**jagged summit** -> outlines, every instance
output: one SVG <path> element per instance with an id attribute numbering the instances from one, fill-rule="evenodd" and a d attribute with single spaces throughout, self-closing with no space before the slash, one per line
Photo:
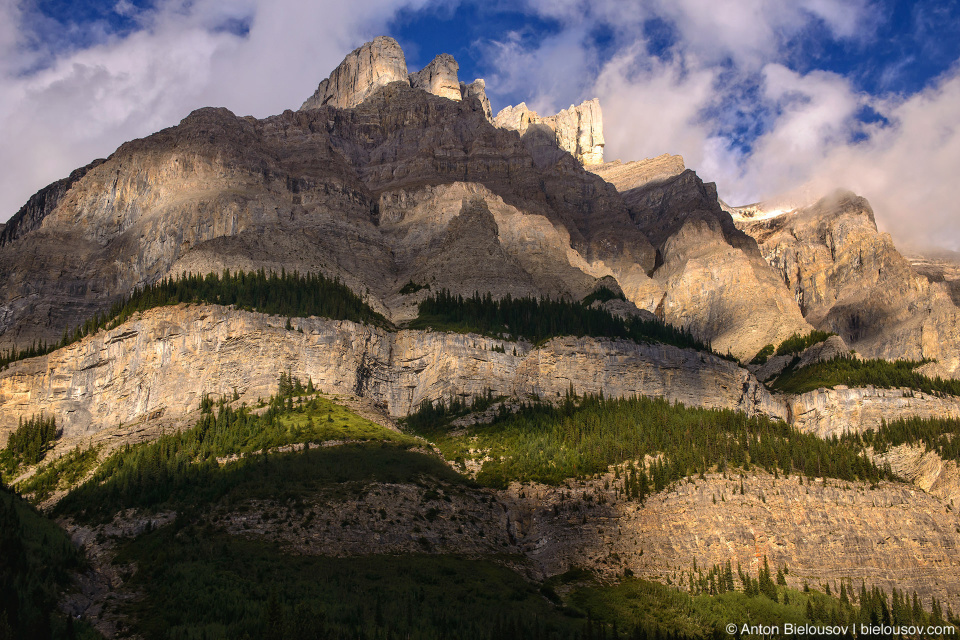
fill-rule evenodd
<path id="1" fill-rule="evenodd" d="M 484 80 L 478 79 L 468 85 L 458 79 L 459 65 L 451 55 L 442 52 L 420 71 L 409 73 L 402 48 L 392 37 L 380 36 L 351 52 L 329 76 L 320 83 L 315 93 L 302 104 L 301 111 L 327 106 L 352 109 L 362 103 L 379 88 L 392 82 L 404 82 L 415 88 L 456 102 L 475 97 L 480 103 L 486 117 L 498 127 L 518 131 L 522 137 L 530 131 L 534 149 L 540 147 L 538 155 L 552 161 L 555 147 L 568 152 L 584 165 L 598 165 L 603 163 L 603 146 L 602 116 L 599 100 L 595 98 L 561 111 L 554 116 L 542 117 L 523 103 L 503 109 L 493 118 Z"/>
<path id="2" fill-rule="evenodd" d="M 325 79 L 321 81 L 315 93 L 302 104 L 301 111 L 328 105 L 340 108 L 350 108 L 359 104 L 378 88 L 391 82 L 407 80 L 408 74 L 404 53 L 394 38 L 380 36 L 356 49 L 346 56 L 339 66 Z"/>
<path id="3" fill-rule="evenodd" d="M 572 105 L 554 116 L 542 117 L 522 102 L 515 106 L 509 106 L 500 111 L 494 119 L 494 124 L 502 128 L 516 130 L 523 136 L 530 130 L 544 134 L 546 139 L 553 139 L 559 147 L 569 152 L 584 165 L 594 165 L 603 163 L 603 150 L 605 143 L 602 130 L 602 116 L 599 100 L 594 98 L 576 106 Z"/>
<path id="4" fill-rule="evenodd" d="M 327 106 L 342 108 L 354 108 L 381 87 L 392 82 L 404 82 L 413 87 L 450 100 L 459 101 L 469 97 L 478 99 L 488 120 L 492 115 L 489 102 L 485 93 L 485 82 L 480 78 L 469 84 L 458 81 L 459 65 L 451 55 L 444 53 L 439 54 L 423 69 L 414 73 L 408 73 L 404 52 L 396 40 L 387 36 L 380 36 L 349 53 L 336 69 L 320 83 L 315 93 L 302 104 L 301 111 Z"/>

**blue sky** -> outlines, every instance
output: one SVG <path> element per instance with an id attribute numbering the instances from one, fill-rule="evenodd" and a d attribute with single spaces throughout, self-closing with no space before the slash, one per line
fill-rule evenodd
<path id="1" fill-rule="evenodd" d="M 174 124 L 196 107 L 214 105 L 261 117 L 297 106 L 351 49 L 379 34 L 392 35 L 403 45 L 411 71 L 443 52 L 455 55 L 462 80 L 485 77 L 494 110 L 522 101 L 544 114 L 596 96 L 603 105 L 607 158 L 635 159 L 676 152 L 705 179 L 717 181 L 721 196 L 735 205 L 765 198 L 796 204 L 845 186 L 871 199 L 880 225 L 901 243 L 932 244 L 960 250 L 960 215 L 952 191 L 953 172 L 960 163 L 960 5 L 959 1 L 841 0 L 496 0 L 482 3 L 451 0 L 366 0 L 349 3 L 297 0 L 0 0 L 0 128 L 7 143 L 0 152 L 0 218 L 9 217 L 37 189 L 128 140 Z"/>

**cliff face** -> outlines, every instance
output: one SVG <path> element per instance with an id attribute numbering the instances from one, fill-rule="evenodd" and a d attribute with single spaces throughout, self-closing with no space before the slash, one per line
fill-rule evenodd
<path id="1" fill-rule="evenodd" d="M 452 102 L 394 82 L 354 109 L 320 108 L 263 119 L 239 118 L 223 109 L 206 109 L 193 113 L 178 126 L 127 144 L 76 182 L 37 228 L 0 249 L 0 329 L 4 346 L 29 344 L 32 339 L 57 340 L 66 327 L 107 308 L 117 297 L 169 273 L 267 268 L 319 272 L 338 277 L 357 291 L 369 291 L 369 303 L 388 315 L 407 304 L 396 293 L 412 276 L 398 267 L 392 255 L 405 249 L 390 244 L 396 238 L 379 226 L 381 198 L 403 200 L 418 191 L 443 187 L 457 191 L 461 182 L 475 184 L 494 209 L 498 200 L 531 217 L 531 229 L 547 221 L 552 236 L 566 238 L 559 265 L 542 265 L 529 294 L 583 296 L 592 289 L 593 271 L 642 286 L 655 257 L 651 246 L 633 226 L 616 191 L 571 160 L 540 169 L 515 134 L 492 127 L 477 99 Z M 544 274 L 570 269 L 570 258 L 591 270 L 557 284 Z M 423 230 L 436 238 L 446 234 L 445 227 Z M 480 289 L 500 294 L 491 282 Z"/>
<path id="2" fill-rule="evenodd" d="M 68 438 L 162 414 L 167 419 L 196 409 L 204 393 L 231 395 L 235 390 L 249 401 L 275 393 L 278 373 L 288 371 L 302 379 L 310 378 L 322 391 L 358 396 L 383 407 L 391 416 L 404 416 L 425 400 L 484 394 L 488 389 L 496 395 L 555 397 L 568 391 L 571 384 L 577 393 L 603 393 L 608 396 L 653 395 L 692 405 L 785 415 L 783 406 L 745 370 L 714 356 L 667 346 L 586 338 L 556 338 L 540 348 L 470 335 L 407 331 L 393 333 L 344 321 L 293 318 L 294 331 L 284 329 L 286 319 L 210 306 L 179 306 L 154 309 L 110 332 L 104 331 L 49 355 L 15 363 L 0 374 L 0 430 L 7 434 L 16 428 L 19 418 L 41 412 L 55 416 Z M 493 352 L 493 346 L 504 346 L 505 353 Z"/>
<path id="3" fill-rule="evenodd" d="M 440 54 L 423 69 L 419 72 L 410 74 L 409 79 L 411 87 L 423 90 L 435 95 L 457 101 L 462 99 L 461 87 L 457 74 L 459 66 L 453 57 L 448 54 Z"/>
<path id="4" fill-rule="evenodd" d="M 881 454 L 874 454 L 874 460 L 880 465 L 889 464 L 894 473 L 941 500 L 944 505 L 950 505 L 951 511 L 960 505 L 960 468 L 955 460 L 943 460 L 935 451 L 927 451 L 925 447 L 903 445 L 893 448 Z"/>
<path id="5" fill-rule="evenodd" d="M 398 43 L 392 38 L 380 36 L 351 52 L 331 74 L 328 78 L 321 81 L 315 93 L 302 104 L 301 110 L 316 108 L 327 105 L 340 108 L 350 108 L 360 103 L 380 87 L 391 82 L 408 80 L 407 68 L 404 54 Z"/>
<path id="6" fill-rule="evenodd" d="M 939 397 L 913 390 L 897 389 L 838 387 L 834 389 L 822 389 L 787 398 L 787 404 L 791 422 L 802 430 L 826 438 L 846 432 L 860 432 L 878 428 L 883 420 L 891 421 L 903 418 L 960 418 L 960 399 L 951 396 Z"/>
<path id="7" fill-rule="evenodd" d="M 57 207 L 66 194 L 76 182 L 85 176 L 87 172 L 104 162 L 101 158 L 87 165 L 72 172 L 68 177 L 53 183 L 42 189 L 32 196 L 24 206 L 6 223 L 0 227 L 0 247 L 39 227 L 45 217 Z"/>
<path id="8" fill-rule="evenodd" d="M 620 500 L 603 483 L 618 484 L 612 473 L 601 479 L 557 488 L 534 485 L 515 486 L 504 500 L 509 504 L 512 531 L 521 549 L 551 575 L 576 566 L 591 566 L 613 578 L 629 568 L 637 575 L 684 586 L 694 563 L 703 570 L 729 561 L 756 577 L 766 556 L 771 568 L 788 566 L 787 584 L 800 589 L 807 580 L 812 586 L 844 580 L 878 586 L 918 592 L 927 602 L 931 595 L 951 604 L 960 601 L 960 524 L 955 513 L 934 497 L 904 485 L 883 482 L 874 488 L 864 484 L 782 477 L 777 479 L 765 474 L 750 474 L 742 479 L 738 477 L 707 474 L 705 479 L 679 482 L 644 503 Z"/>
<path id="9" fill-rule="evenodd" d="M 441 97 L 456 101 L 468 98 L 478 99 L 487 119 L 491 117 L 490 105 L 485 93 L 485 83 L 478 79 L 468 85 L 457 80 L 459 65 L 450 54 L 440 54 L 420 71 L 408 74 L 404 53 L 394 38 L 380 36 L 351 52 L 329 76 L 321 82 L 314 94 L 301 105 L 300 111 L 328 106 L 340 108 L 352 108 L 360 104 L 384 85 L 394 82 L 405 83 L 416 89 Z"/>
<path id="10" fill-rule="evenodd" d="M 960 312 L 951 299 L 949 288 L 943 283 L 935 283 L 917 274 L 895 248 L 889 235 L 878 232 L 871 207 L 864 199 L 845 192 L 839 192 L 809 207 L 760 220 L 742 216 L 737 225 L 756 239 L 765 258 L 793 293 L 807 321 L 819 329 L 839 333 L 852 349 L 867 357 L 923 359 L 936 359 L 939 365 L 927 368 L 929 374 L 956 376 L 960 370 Z"/>
<path id="11" fill-rule="evenodd" d="M 636 188 L 649 184 L 664 181 L 679 175 L 686 170 L 683 158 L 678 155 L 663 154 L 655 158 L 624 163 L 618 160 L 592 166 L 589 170 L 615 186 L 619 192 L 624 193 Z"/>

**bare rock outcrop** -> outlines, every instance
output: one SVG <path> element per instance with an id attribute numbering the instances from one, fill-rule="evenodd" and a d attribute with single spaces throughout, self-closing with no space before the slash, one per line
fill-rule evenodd
<path id="1" fill-rule="evenodd" d="M 345 57 L 343 61 L 329 76 L 320 83 L 314 94 L 303 103 L 299 110 L 313 109 L 327 105 L 340 108 L 350 108 L 360 103 L 378 88 L 391 82 L 408 81 L 408 73 L 404 54 L 400 46 L 392 37 L 380 36 L 356 49 Z"/>
<path id="2" fill-rule="evenodd" d="M 603 148 L 605 144 L 603 136 L 602 114 L 598 98 L 585 101 L 578 106 L 573 105 L 553 116 L 541 117 L 524 103 L 514 106 L 509 106 L 500 111 L 494 119 L 494 124 L 499 127 L 517 131 L 526 138 L 528 130 L 538 147 L 549 148 L 551 142 L 563 150 L 568 152 L 584 165 L 595 165 L 603 162 Z"/>
<path id="3" fill-rule="evenodd" d="M 866 200 L 848 192 L 840 191 L 810 206 L 771 216 L 742 217 L 737 225 L 756 239 L 765 258 L 796 298 L 806 320 L 819 329 L 838 333 L 853 350 L 866 357 L 922 359 L 938 360 L 938 374 L 951 376 L 960 375 L 960 313 L 945 282 L 933 282 L 916 273 L 896 249 L 890 236 L 878 231 L 872 210 Z"/>
<path id="4" fill-rule="evenodd" d="M 947 286 L 954 304 L 960 306 L 960 253 L 943 250 L 928 250 L 920 253 L 914 252 L 905 255 L 911 266 L 917 273 L 927 278 L 931 283 L 942 282 Z"/>
<path id="5" fill-rule="evenodd" d="M 0 228 L 0 247 L 39 227 L 46 216 L 57 207 L 66 194 L 75 183 L 85 176 L 88 171 L 103 163 L 104 159 L 98 159 L 83 167 L 75 170 L 66 178 L 57 181 L 45 187 L 32 196 L 23 207 Z"/>
<path id="6" fill-rule="evenodd" d="M 833 389 L 822 389 L 786 398 L 789 411 L 789 421 L 801 430 L 826 438 L 848 432 L 862 432 L 869 429 L 877 429 L 883 420 L 891 421 L 903 418 L 960 418 L 960 398 L 949 396 L 940 397 L 908 389 L 886 389 L 873 387 L 853 388 L 838 386 Z"/>
<path id="7" fill-rule="evenodd" d="M 418 72 L 409 74 L 410 85 L 414 88 L 421 89 L 438 96 L 457 101 L 462 99 L 461 85 L 458 78 L 457 73 L 459 66 L 455 59 L 450 55 L 445 53 L 437 56 L 425 67 Z"/>
<path id="8" fill-rule="evenodd" d="M 686 170 L 682 156 L 663 154 L 652 159 L 624 162 L 617 160 L 589 167 L 589 170 L 615 186 L 619 192 L 625 192 L 652 183 L 660 182 L 679 175 Z"/>
<path id="9" fill-rule="evenodd" d="M 840 336 L 831 336 L 825 341 L 812 345 L 799 354 L 800 359 L 795 368 L 800 368 L 826 361 L 839 357 L 844 357 L 849 355 L 850 351 L 846 344 Z"/>
<path id="10" fill-rule="evenodd" d="M 278 373 L 287 371 L 330 393 L 360 396 L 383 407 L 391 416 L 405 416 L 424 400 L 481 395 L 490 390 L 496 395 L 558 397 L 573 387 L 577 393 L 602 393 L 609 397 L 644 395 L 664 397 L 684 404 L 785 416 L 785 407 L 740 366 L 712 355 L 659 344 L 644 345 L 622 340 L 583 338 L 557 338 L 540 347 L 471 335 L 410 331 L 392 333 L 366 325 L 313 318 L 292 320 L 293 331 L 285 329 L 286 319 L 214 306 L 182 305 L 153 309 L 111 331 L 103 331 L 49 355 L 17 362 L 0 374 L 0 434 L 15 430 L 20 417 L 45 412 L 63 425 L 65 438 L 86 435 L 107 427 L 145 420 L 159 412 L 166 420 L 196 409 L 204 393 L 231 396 L 235 390 L 249 401 L 275 393 Z"/>
<path id="11" fill-rule="evenodd" d="M 471 83 L 467 84 L 461 81 L 460 85 L 461 99 L 466 100 L 466 99 L 475 98 L 480 102 L 481 108 L 487 120 L 492 122 L 493 118 L 491 106 L 488 98 L 486 94 L 485 81 L 482 79 L 476 79 Z"/>
<path id="12" fill-rule="evenodd" d="M 394 38 L 380 36 L 351 52 L 331 74 L 321 82 L 314 94 L 301 105 L 300 111 L 327 106 L 342 108 L 353 108 L 365 100 L 379 88 L 392 82 L 404 82 L 416 89 L 422 90 L 437 96 L 457 101 L 470 97 L 478 99 L 487 119 L 491 118 L 490 104 L 486 96 L 484 81 L 479 79 L 469 84 L 461 83 L 458 78 L 459 65 L 451 55 L 444 53 L 437 56 L 425 67 L 418 72 L 408 73 L 404 53 Z"/>

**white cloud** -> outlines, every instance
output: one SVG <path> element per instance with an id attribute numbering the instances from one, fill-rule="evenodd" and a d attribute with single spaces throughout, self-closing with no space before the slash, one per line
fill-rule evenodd
<path id="1" fill-rule="evenodd" d="M 495 68 L 504 69 L 509 91 L 519 91 L 526 81 L 538 103 L 555 109 L 598 94 L 603 106 L 607 158 L 629 160 L 676 152 L 706 180 L 716 180 L 721 196 L 735 205 L 768 198 L 812 200 L 839 188 L 848 188 L 870 199 L 881 228 L 892 232 L 898 244 L 935 244 L 960 249 L 960 212 L 953 186 L 960 161 L 960 66 L 927 90 L 909 97 L 868 95 L 854 88 L 848 77 L 816 69 L 802 73 L 790 68 L 791 47 L 809 31 L 828 29 L 832 36 L 862 46 L 874 37 L 878 14 L 866 0 L 653 0 L 544 3 L 532 0 L 531 10 L 562 22 L 561 32 L 531 47 L 525 39 L 502 40 L 499 55 L 490 58 Z M 674 29 L 675 40 L 667 51 L 652 50 L 637 26 L 649 17 L 659 17 Z M 601 26 L 612 30 L 619 52 L 597 69 L 595 79 L 581 69 L 597 63 L 596 45 L 584 35 Z M 739 121 L 758 122 L 762 132 L 744 149 L 735 130 Z M 866 109 L 875 111 L 890 123 L 865 124 L 857 117 Z M 566 67 L 575 78 L 553 81 Z M 561 41 L 566 48 L 561 57 L 553 52 Z"/>
<path id="2" fill-rule="evenodd" d="M 687 70 L 680 61 L 663 61 L 647 56 L 642 46 L 636 45 L 607 63 L 597 81 L 595 88 L 603 109 L 606 145 L 605 157 L 609 159 L 619 158 L 625 161 L 655 156 L 664 153 L 678 153 L 683 155 L 688 166 L 700 166 L 705 159 L 704 150 L 711 136 L 709 125 L 701 120 L 700 111 L 712 100 L 716 74 L 708 69 Z"/>
<path id="3" fill-rule="evenodd" d="M 523 46 L 523 33 L 509 33 L 501 40 L 485 44 L 488 60 L 495 73 L 486 79 L 490 92 L 494 97 L 504 95 L 521 96 L 529 107 L 544 115 L 551 115 L 568 106 L 568 102 L 583 91 L 585 79 L 592 78 L 598 62 L 596 53 L 586 42 L 586 34 L 581 28 L 573 27 L 562 31 L 557 35 L 544 38 L 537 48 L 530 49 Z M 506 106 L 497 104 L 495 108 Z"/>
<path id="4" fill-rule="evenodd" d="M 960 206 L 956 193 L 956 176 L 960 161 L 960 69 L 956 68 L 934 86 L 909 98 L 877 103 L 875 108 L 891 122 L 888 127 L 874 126 L 865 140 L 856 144 L 837 144 L 825 150 L 821 162 L 815 165 L 804 185 L 809 193 L 823 192 L 833 186 L 847 187 L 868 198 L 874 209 L 880 226 L 891 232 L 896 240 L 905 244 L 945 246 L 960 251 Z"/>
<path id="5" fill-rule="evenodd" d="M 812 171 L 817 171 L 829 150 L 847 145 L 858 128 L 855 117 L 860 108 L 869 102 L 867 97 L 853 91 L 847 80 L 833 73 L 817 71 L 801 75 L 778 64 L 770 64 L 763 68 L 763 97 L 771 111 L 778 114 L 770 130 L 755 141 L 749 154 L 740 167 L 741 177 L 724 185 L 733 201 L 773 195 L 792 188 L 808 179 Z"/>

